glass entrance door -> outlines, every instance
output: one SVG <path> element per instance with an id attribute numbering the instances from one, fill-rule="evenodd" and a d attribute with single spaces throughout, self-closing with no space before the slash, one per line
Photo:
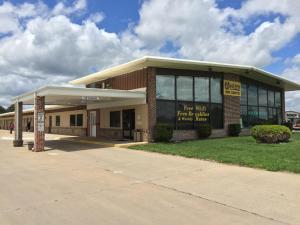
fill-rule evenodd
<path id="1" fill-rule="evenodd" d="M 123 130 L 123 136 L 124 138 L 133 139 L 133 134 L 135 127 L 135 109 L 131 109 L 127 110 L 123 110 L 122 112 Z"/>

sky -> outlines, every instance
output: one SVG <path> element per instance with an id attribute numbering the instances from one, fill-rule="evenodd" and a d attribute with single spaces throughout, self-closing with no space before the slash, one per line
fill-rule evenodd
<path id="1" fill-rule="evenodd" d="M 239 64 L 255 66 L 296 82 L 300 83 L 300 0 L 294 0 L 184 0 L 78 0 L 60 1 L 54 0 L 26 1 L 16 0 L 4 1 L 0 0 L 0 105 L 8 106 L 12 97 L 46 85 L 67 85 L 69 81 L 82 76 L 147 55 L 161 56 Z M 300 111 L 300 92 L 286 93 L 286 109 Z"/>

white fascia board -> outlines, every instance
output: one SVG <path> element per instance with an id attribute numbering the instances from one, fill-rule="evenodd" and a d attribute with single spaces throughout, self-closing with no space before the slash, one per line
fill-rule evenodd
<path id="1" fill-rule="evenodd" d="M 104 102 L 99 103 L 95 104 L 88 104 L 87 106 L 87 110 L 98 109 L 110 108 L 117 107 L 128 106 L 141 105 L 146 104 L 146 98 L 142 99 L 130 99 L 114 101 Z"/>
<path id="2" fill-rule="evenodd" d="M 63 87 L 57 86 L 59 87 L 53 86 L 46 86 L 35 91 L 23 94 L 12 99 L 12 103 L 19 102 L 17 101 L 22 102 L 33 101 L 35 92 L 37 96 L 65 96 L 86 97 L 101 97 L 124 98 L 145 98 L 146 94 L 145 91 L 139 91 L 121 90 L 107 89 L 85 88 Z"/>
<path id="3" fill-rule="evenodd" d="M 257 68 L 252 66 L 233 64 L 220 63 L 204 61 L 189 60 L 150 56 L 146 56 L 142 58 L 108 69 L 86 76 L 70 82 L 72 84 L 87 84 L 113 77 L 147 67 L 155 67 L 175 69 L 186 69 L 199 70 L 211 67 L 216 69 L 223 70 L 221 69 L 244 71 L 254 71 L 262 76 L 273 79 L 276 79 L 282 82 L 284 87 L 286 91 L 300 90 L 300 85 L 271 73 Z M 243 76 L 242 74 L 239 76 Z"/>

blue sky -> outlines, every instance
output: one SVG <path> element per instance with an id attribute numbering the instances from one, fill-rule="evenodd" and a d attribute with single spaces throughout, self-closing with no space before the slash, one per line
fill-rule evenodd
<path id="1" fill-rule="evenodd" d="M 254 0 L 233 1 L 225 0 L 144 0 L 71 0 L 67 1 L 47 0 L 34 1 L 30 0 L 12 0 L 10 1 L 0 1 L 0 76 L 8 79 L 1 79 L 0 84 L 3 88 L 0 92 L 0 105 L 7 105 L 11 96 L 51 83 L 56 84 L 66 83 L 74 78 L 146 55 L 155 55 L 251 65 L 262 68 L 290 79 L 300 82 L 299 74 L 300 70 L 300 32 L 299 17 L 300 3 L 292 0 L 282 1 Z M 294 102 L 300 100 L 300 94 L 287 95 L 288 109 L 300 109 Z M 12 83 L 18 80 L 13 89 Z"/>

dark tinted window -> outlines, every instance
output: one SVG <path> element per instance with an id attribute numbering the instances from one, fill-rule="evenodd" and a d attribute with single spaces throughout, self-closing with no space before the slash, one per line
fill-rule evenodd
<path id="1" fill-rule="evenodd" d="M 218 104 L 211 104 L 210 109 L 210 117 L 212 128 L 216 129 L 220 129 L 223 128 L 223 109 L 222 105 Z"/>
<path id="2" fill-rule="evenodd" d="M 111 112 L 110 113 L 110 127 L 120 127 L 121 121 L 120 123 L 121 113 L 120 111 L 113 111 Z"/>
<path id="3" fill-rule="evenodd" d="M 83 126 L 83 114 L 77 114 L 77 117 L 76 126 Z"/>
<path id="4" fill-rule="evenodd" d="M 60 116 L 56 116 L 56 126 L 59 127 L 60 125 Z"/>
<path id="5" fill-rule="evenodd" d="M 193 112 L 194 111 L 193 107 L 193 103 L 187 102 L 177 102 L 176 112 L 177 128 L 180 129 L 193 129 L 193 121 L 194 117 Z"/>
<path id="6" fill-rule="evenodd" d="M 175 127 L 175 101 L 161 101 L 157 100 L 156 110 L 157 122 L 162 123 L 166 123 L 172 126 L 173 127 Z"/>
<path id="7" fill-rule="evenodd" d="M 70 115 L 70 126 L 76 126 L 76 115 Z"/>

